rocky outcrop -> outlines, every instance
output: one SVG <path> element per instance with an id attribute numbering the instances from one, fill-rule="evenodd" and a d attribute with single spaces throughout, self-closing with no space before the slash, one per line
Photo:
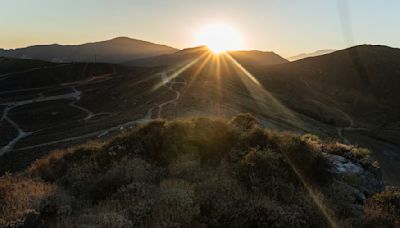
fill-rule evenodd
<path id="1" fill-rule="evenodd" d="M 384 186 L 380 176 L 379 168 L 368 156 L 362 157 L 356 157 L 351 151 L 355 148 L 344 145 L 342 145 L 343 150 L 341 155 L 334 154 L 323 152 L 324 156 L 329 164 L 330 166 L 329 172 L 335 176 L 339 180 L 346 184 L 349 189 L 353 194 L 355 198 L 359 203 L 363 203 L 368 197 L 376 193 L 384 190 Z"/>

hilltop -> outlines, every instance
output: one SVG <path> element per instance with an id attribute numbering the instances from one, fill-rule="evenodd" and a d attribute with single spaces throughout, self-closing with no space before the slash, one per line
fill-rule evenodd
<path id="1" fill-rule="evenodd" d="M 78 45 L 61 45 L 57 44 L 45 45 L 37 45 L 21 48 L 6 50 L 0 49 L 0 56 L 12 58 L 35 59 L 56 62 L 94 62 L 119 63 L 135 59 L 161 55 L 166 54 L 170 54 L 179 50 L 165 45 L 155 44 L 150 42 L 124 37 L 118 37 L 109 40 L 82 44 Z"/>
<path id="2" fill-rule="evenodd" d="M 303 53 L 293 56 L 286 58 L 290 61 L 296 61 L 302 59 L 308 58 L 310 57 L 314 57 L 322 55 L 329 54 L 336 51 L 337 50 L 331 49 L 325 49 L 323 50 L 319 50 L 309 53 Z"/>
<path id="3" fill-rule="evenodd" d="M 370 159 L 367 150 L 334 142 L 323 141 L 312 135 L 299 135 L 288 132 L 282 133 L 260 127 L 254 118 L 247 114 L 237 116 L 231 120 L 200 118 L 170 121 L 159 120 L 146 123 L 106 141 L 94 141 L 66 150 L 58 150 L 39 160 L 23 172 L 15 175 L 7 174 L 0 179 L 1 219 L 1 226 L 36 225 L 64 227 L 69 226 L 99 226 L 188 227 L 208 226 L 213 227 L 315 227 L 391 227 L 399 225 L 399 193 L 395 191 L 380 192 L 382 188 L 377 164 Z"/>
<path id="4" fill-rule="evenodd" d="M 196 47 L 184 49 L 172 54 L 140 59 L 135 60 L 124 63 L 124 65 L 133 66 L 146 66 L 148 67 L 155 66 L 178 65 L 188 61 L 190 61 L 200 57 L 206 55 L 211 51 L 205 46 Z M 288 61 L 277 54 L 273 52 L 265 52 L 254 50 L 252 51 L 228 51 L 227 53 L 229 54 L 239 62 L 242 64 L 260 67 L 263 66 L 272 65 L 276 64 L 287 63 Z"/>

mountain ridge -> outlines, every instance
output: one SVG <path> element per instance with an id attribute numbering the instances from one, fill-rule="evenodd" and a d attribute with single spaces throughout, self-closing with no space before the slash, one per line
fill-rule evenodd
<path id="1" fill-rule="evenodd" d="M 157 56 L 148 58 L 138 59 L 126 62 L 125 65 L 134 66 L 147 66 L 176 65 L 186 61 L 192 60 L 199 57 L 204 54 L 210 53 L 212 52 L 205 45 L 183 49 L 172 54 L 166 55 Z M 234 58 L 241 63 L 246 64 L 261 66 L 277 64 L 285 63 L 290 62 L 274 52 L 261 51 L 257 50 L 236 50 L 234 51 L 227 51 L 226 53 L 230 54 Z"/>
<path id="2" fill-rule="evenodd" d="M 89 62 L 98 61 L 112 63 L 118 63 L 134 59 L 155 56 L 165 54 L 170 54 L 179 50 L 165 45 L 157 44 L 146 41 L 124 37 L 117 37 L 112 39 L 102 41 L 92 42 L 74 45 L 51 44 L 45 45 L 35 45 L 22 48 L 10 49 L 0 49 L 0 56 L 12 58 L 35 59 L 56 62 Z"/>
<path id="3" fill-rule="evenodd" d="M 302 53 L 286 58 L 287 59 L 292 62 L 295 61 L 300 60 L 305 58 L 314 57 L 322 55 L 329 54 L 338 50 L 333 49 L 321 49 L 323 50 L 318 50 L 313 52 L 307 53 Z"/>

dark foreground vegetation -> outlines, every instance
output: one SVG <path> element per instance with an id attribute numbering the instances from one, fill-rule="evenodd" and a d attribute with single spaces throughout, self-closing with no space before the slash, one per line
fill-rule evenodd
<path id="1" fill-rule="evenodd" d="M 230 121 L 202 118 L 174 121 L 153 121 L 124 133 L 107 142 L 92 142 L 67 150 L 55 151 L 48 156 L 35 162 L 29 169 L 19 174 L 7 174 L 0 178 L 0 227 L 7 227 L 164 227 L 379 227 L 395 227 L 400 225 L 400 192 L 393 190 L 379 192 L 379 187 L 373 186 L 371 180 L 379 179 L 379 171 L 376 163 L 371 161 L 366 150 L 329 141 L 323 142 L 315 136 L 276 132 L 259 127 L 250 115 L 239 115 Z M 344 159 L 350 167 L 361 167 L 363 171 L 351 172 L 334 162 Z"/>

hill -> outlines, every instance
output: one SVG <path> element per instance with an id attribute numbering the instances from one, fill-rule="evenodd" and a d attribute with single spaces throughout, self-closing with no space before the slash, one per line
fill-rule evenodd
<path id="1" fill-rule="evenodd" d="M 56 64 L 44 61 L 36 60 L 27 60 L 8 58 L 0 57 L 0 77 L 5 77 L 7 73 L 21 71 L 29 70 L 56 65 Z"/>
<path id="2" fill-rule="evenodd" d="M 208 52 L 208 48 L 205 46 L 201 46 L 197 47 L 184 49 L 172 54 L 166 55 L 157 56 L 153 57 L 134 60 L 125 62 L 124 65 L 131 66 L 140 66 L 151 67 L 158 66 L 177 65 L 181 64 L 184 62 L 190 61 L 196 58 L 197 58 L 207 52 Z"/>
<path id="3" fill-rule="evenodd" d="M 198 116 L 221 117 L 231 117 L 239 113 L 247 112 L 257 117 L 263 126 L 281 130 L 289 130 L 300 133 L 314 133 L 325 139 L 338 139 L 345 143 L 362 145 L 372 150 L 372 156 L 381 163 L 384 184 L 398 185 L 400 181 L 398 168 L 400 164 L 399 127 L 398 82 L 399 50 L 381 46 L 359 46 L 322 56 L 309 58 L 293 62 L 265 66 L 250 57 L 237 61 L 232 53 L 216 55 L 201 47 L 179 51 L 175 54 L 156 57 L 166 61 L 168 66 L 138 67 L 131 67 L 109 64 L 80 63 L 56 65 L 52 67 L 44 67 L 27 72 L 11 72 L 2 80 L 0 96 L 1 127 L 6 130 L 0 132 L 0 173 L 22 170 L 33 161 L 53 149 L 61 148 L 95 138 L 105 138 L 145 121 L 161 118 L 171 119 Z"/>
<path id="4" fill-rule="evenodd" d="M 18 175 L 8 174 L 0 178 L 1 219 L 0 226 L 43 226 L 48 227 L 83 226 L 110 227 L 268 227 L 272 225 L 276 227 L 393 227 L 399 224 L 399 193 L 395 191 L 377 193 L 382 190 L 378 175 L 379 170 L 369 158 L 367 150 L 331 142 L 324 142 L 311 135 L 299 135 L 288 133 L 280 133 L 259 127 L 250 115 L 239 115 L 230 121 L 201 118 L 173 121 L 153 121 L 133 129 L 106 142 L 93 142 L 67 150 L 59 150 L 36 162 L 24 172 Z"/>
<path id="5" fill-rule="evenodd" d="M 174 53 L 179 50 L 163 45 L 161 45 L 139 40 L 132 39 L 127 37 L 120 37 L 109 40 L 77 45 L 60 45 L 56 44 L 48 45 L 37 45 L 28 47 L 9 50 L 0 50 L 0 56 L 12 58 L 35 59 L 56 62 L 94 62 L 119 63 L 134 59 L 142 58 Z"/>
<path id="6" fill-rule="evenodd" d="M 398 101 L 400 97 L 400 49 L 383 46 L 361 45 L 321 56 L 308 58 L 285 64 L 270 66 L 251 71 L 267 91 L 269 91 L 287 107 L 295 112 L 309 117 L 336 128 L 338 136 L 346 143 L 353 143 L 365 146 L 373 150 L 374 157 L 378 159 L 382 165 L 385 183 L 399 183 L 397 171 L 400 164 L 399 127 L 400 106 Z M 390 153 L 390 157 L 383 155 Z"/>
<path id="7" fill-rule="evenodd" d="M 289 62 L 289 61 L 276 54 L 273 52 L 266 52 L 254 50 L 250 51 L 229 51 L 228 53 L 237 61 L 242 64 L 248 66 L 263 66 L 279 64 L 285 63 Z"/>
<path id="8" fill-rule="evenodd" d="M 309 58 L 286 64 L 271 66 L 266 67 L 256 73 L 257 77 L 265 87 L 273 92 L 281 93 L 286 98 L 297 98 L 295 102 L 308 102 L 317 101 L 311 109 L 307 111 L 312 112 L 321 109 L 316 107 L 320 103 L 338 108 L 348 114 L 361 124 L 371 124 L 380 125 L 397 122 L 400 111 L 400 107 L 398 103 L 400 96 L 400 91 L 398 87 L 400 80 L 400 49 L 383 46 L 362 45 L 321 56 Z"/>
<path id="9" fill-rule="evenodd" d="M 322 55 L 329 54 L 336 51 L 337 50 L 329 49 L 326 49 L 322 50 L 318 50 L 314 52 L 308 53 L 303 53 L 293 56 L 286 58 L 290 61 L 296 61 L 302 59 L 308 58 L 310 57 L 314 57 Z"/>
<path id="10" fill-rule="evenodd" d="M 178 65 L 184 62 L 192 60 L 197 58 L 210 52 L 206 46 L 197 47 L 185 49 L 169 55 L 166 55 L 149 58 L 141 59 L 130 61 L 125 63 L 125 65 L 134 66 L 159 66 L 174 65 Z M 252 51 L 229 51 L 228 53 L 239 62 L 246 65 L 264 66 L 268 65 L 279 64 L 288 62 L 287 60 L 276 54 L 272 52 Z"/>

